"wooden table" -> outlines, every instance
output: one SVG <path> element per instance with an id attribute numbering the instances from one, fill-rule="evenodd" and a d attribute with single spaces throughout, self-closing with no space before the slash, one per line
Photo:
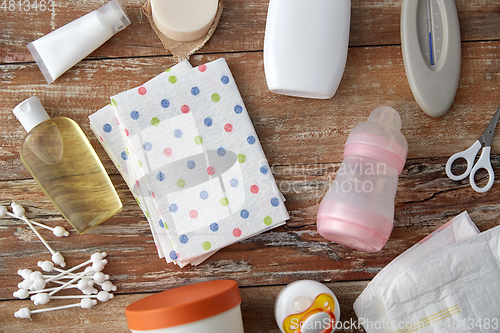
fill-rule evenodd
<path id="1" fill-rule="evenodd" d="M 456 182 L 445 177 L 444 166 L 450 154 L 468 147 L 478 138 L 500 103 L 500 2 L 496 0 L 456 0 L 460 23 L 462 43 L 461 77 L 454 104 L 445 116 L 436 119 L 426 116 L 413 99 L 404 70 L 400 44 L 400 0 L 354 0 L 352 4 L 350 46 L 344 76 L 335 97 L 328 100 L 301 99 L 277 95 L 268 91 L 264 77 L 262 52 L 268 1 L 227 0 L 218 28 L 213 37 L 190 61 L 195 66 L 224 56 L 231 69 L 278 184 L 285 197 L 291 219 L 284 226 L 223 249 L 199 266 L 180 269 L 158 258 L 149 226 L 122 179 L 89 127 L 88 116 L 109 102 L 109 96 L 139 85 L 174 64 L 174 59 L 164 49 L 140 10 L 142 0 L 120 0 L 133 23 L 49 86 L 24 45 L 101 6 L 104 0 L 70 1 L 54 0 L 54 12 L 0 10 L 0 205 L 8 205 L 13 200 L 26 206 L 28 218 L 51 225 L 69 226 L 42 192 L 21 162 L 18 151 L 25 132 L 12 113 L 14 107 L 29 96 L 38 95 L 50 116 L 68 116 L 80 124 L 107 169 L 124 205 L 118 214 L 85 235 L 71 234 L 68 239 L 57 239 L 48 232 L 43 232 L 50 245 L 65 255 L 69 267 L 82 262 L 94 251 L 107 251 L 109 262 L 105 270 L 119 288 L 114 299 L 90 310 L 74 309 L 33 315 L 32 321 L 14 318 L 13 313 L 22 307 L 32 305 L 30 301 L 14 299 L 12 295 L 22 278 L 16 274 L 19 268 L 36 268 L 37 261 L 51 258 L 26 225 L 15 219 L 0 218 L 0 332 L 128 332 L 123 308 L 134 301 L 169 288 L 212 279 L 230 278 L 239 283 L 243 300 L 242 307 L 245 332 L 279 332 L 272 313 L 275 297 L 286 284 L 303 278 L 323 282 L 334 291 L 340 301 L 343 321 L 356 320 L 351 306 L 369 280 L 395 257 L 451 218 L 466 209 L 481 231 L 497 226 L 500 216 L 500 134 L 493 141 L 492 162 L 498 181 L 486 194 L 474 193 L 467 180 Z M 361 252 L 327 241 L 317 233 L 315 224 L 318 205 L 339 167 L 346 138 L 353 127 L 366 119 L 372 110 L 381 105 L 393 106 L 401 115 L 403 132 L 409 143 L 408 161 L 400 178 L 396 202 L 395 227 L 386 246 L 378 253 Z M 353 327 L 343 332 L 363 332 Z"/>

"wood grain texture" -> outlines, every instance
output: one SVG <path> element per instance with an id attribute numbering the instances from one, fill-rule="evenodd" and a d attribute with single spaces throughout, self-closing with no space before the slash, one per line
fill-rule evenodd
<path id="1" fill-rule="evenodd" d="M 405 74 L 399 46 L 350 48 L 345 73 L 335 97 L 327 100 L 302 99 L 273 94 L 267 88 L 264 77 L 262 53 L 242 53 L 225 55 L 270 164 L 299 164 L 341 162 L 345 140 L 354 126 L 364 121 L 372 110 L 381 105 L 390 105 L 400 112 L 402 120 L 402 131 L 406 136 L 409 146 L 408 158 L 441 157 L 469 146 L 479 137 L 497 108 L 498 101 L 490 97 L 498 95 L 500 87 L 500 41 L 488 42 L 464 43 L 462 49 L 462 69 L 460 83 L 455 100 L 450 110 L 442 118 L 432 118 L 425 115 L 420 109 L 413 98 Z M 117 174 L 89 127 L 87 116 L 109 103 L 110 96 L 140 85 L 173 64 L 172 59 L 163 57 L 83 61 L 48 87 L 34 64 L 23 64 L 2 66 L 4 83 L 0 88 L 1 99 L 0 110 L 0 145 L 0 169 L 7 171 L 0 175 L 0 179 L 24 179 L 30 177 L 18 157 L 19 144 L 25 132 L 11 111 L 20 101 L 37 94 L 51 117 L 60 116 L 70 117 L 80 124 L 109 171 Z M 191 58 L 193 66 L 217 59 L 221 55 L 198 55 Z M 492 154 L 500 153 L 500 136 L 496 136 L 493 143 Z"/>
<path id="2" fill-rule="evenodd" d="M 70 1 L 54 0 L 54 11 L 37 12 L 31 11 L 27 12 L 16 10 L 12 12 L 0 10 L 0 19 L 2 23 L 2 33 L 0 37 L 0 63 L 29 62 L 33 60 L 25 45 L 105 4 L 104 0 Z M 217 29 L 210 41 L 201 49 L 201 53 L 254 51 L 263 49 L 264 36 L 268 5 L 268 1 L 229 0 L 224 5 L 224 11 Z M 401 2 L 397 0 L 352 0 L 350 45 L 355 46 L 400 44 L 400 22 Z M 111 58 L 156 56 L 169 54 L 163 47 L 151 28 L 146 18 L 141 16 L 140 9 L 145 0 L 124 0 L 119 1 L 133 24 L 107 42 L 93 53 L 89 58 Z M 456 0 L 459 15 L 462 41 L 493 40 L 499 38 L 500 4 L 494 0 Z"/>
<path id="3" fill-rule="evenodd" d="M 387 245 L 379 253 L 366 253 L 344 247 L 325 240 L 316 232 L 315 219 L 318 205 L 338 170 L 339 164 L 278 167 L 273 168 L 277 183 L 287 200 L 286 205 L 291 217 L 287 225 L 223 249 L 199 266 L 180 269 L 158 258 L 148 224 L 122 180 L 117 176 L 112 177 L 125 208 L 116 215 L 85 235 L 72 234 L 69 239 L 61 239 L 48 235 L 46 239 L 52 247 L 64 254 L 70 267 L 86 260 L 95 251 L 107 251 L 110 262 L 106 268 L 106 273 L 111 274 L 122 293 L 150 292 L 164 290 L 181 284 L 198 282 L 216 278 L 234 278 L 242 286 L 260 286 L 286 284 L 299 279 L 312 279 L 320 281 L 352 281 L 370 279 L 396 256 L 444 223 L 466 209 L 481 230 L 486 230 L 496 225 L 500 219 L 500 204 L 497 199 L 500 187 L 497 183 L 487 194 L 476 194 L 465 181 L 457 182 L 449 180 L 444 173 L 445 159 L 429 160 L 410 160 L 401 175 L 396 203 L 395 228 Z M 24 223 L 6 218 L 0 220 L 0 275 L 5 288 L 0 289 L 0 299 L 12 299 L 12 291 L 20 280 L 16 273 L 18 268 L 36 267 L 37 260 L 48 260 L 50 256 Z M 28 208 L 28 217 L 37 216 L 36 220 L 54 225 L 64 222 L 32 180 L 0 182 L 0 197 L 17 201 Z M 498 156 L 492 161 L 498 177 L 500 164 Z M 26 201 L 26 192 L 31 193 Z M 8 199 L 0 204 L 7 204 Z"/>
<path id="4" fill-rule="evenodd" d="M 116 298 L 91 310 L 72 310 L 33 315 L 33 323 L 14 318 L 12 313 L 31 302 L 15 300 L 12 295 L 21 279 L 16 273 L 19 268 L 36 268 L 37 260 L 49 260 L 49 254 L 27 226 L 15 219 L 0 217 L 0 332 L 127 332 L 124 310 L 125 306 L 152 293 L 187 284 L 214 279 L 230 278 L 238 281 L 243 299 L 242 310 L 246 333 L 279 332 L 273 317 L 274 299 L 283 286 L 298 279 L 313 279 L 327 284 L 339 298 L 343 321 L 356 320 L 351 304 L 370 280 L 395 257 L 465 209 L 482 232 L 496 226 L 500 220 L 500 135 L 493 140 L 492 163 L 496 177 L 495 186 L 485 194 L 474 193 L 466 180 L 456 182 L 445 177 L 444 166 L 449 155 L 471 145 L 479 136 L 499 105 L 500 77 L 500 3 L 496 0 L 456 0 L 461 29 L 462 57 L 460 83 L 454 103 L 446 115 L 437 119 L 426 116 L 418 107 L 409 88 L 402 61 L 399 32 L 401 0 L 352 0 L 350 47 L 344 76 L 335 97 L 328 100 L 299 99 L 269 93 L 265 82 L 262 52 L 268 1 L 225 0 L 225 9 L 215 35 L 191 61 L 194 66 L 223 57 L 227 60 L 286 203 L 291 218 L 286 225 L 223 249 L 199 266 L 180 269 L 158 258 L 148 223 L 115 168 L 89 128 L 87 116 L 109 103 L 110 96 L 141 84 L 175 63 L 163 48 L 139 10 L 143 0 L 119 0 L 132 20 L 132 25 L 109 41 L 50 85 L 46 83 L 24 45 L 104 4 L 103 0 L 55 1 L 55 13 L 0 13 L 0 206 L 14 200 L 26 206 L 29 218 L 52 225 L 68 225 L 32 179 L 19 158 L 19 147 L 25 132 L 11 112 L 15 105 L 33 95 L 38 95 L 51 117 L 68 116 L 80 124 L 107 169 L 124 205 L 120 212 L 84 236 L 73 233 L 64 241 L 42 231 L 49 244 L 65 255 L 69 267 L 84 261 L 95 251 L 109 252 L 109 263 L 105 269 L 119 289 Z M 393 106 L 402 116 L 402 130 L 409 143 L 408 160 L 399 181 L 395 210 L 395 227 L 386 246 L 379 253 L 365 253 L 329 242 L 317 233 L 315 223 L 317 208 L 339 168 L 346 138 L 354 126 L 364 121 L 372 110 L 381 105 Z M 363 332 L 357 329 L 336 332 Z"/>

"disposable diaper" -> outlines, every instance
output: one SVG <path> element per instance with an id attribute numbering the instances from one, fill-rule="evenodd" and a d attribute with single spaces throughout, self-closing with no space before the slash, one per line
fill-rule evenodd
<path id="1" fill-rule="evenodd" d="M 354 309 L 360 322 L 368 333 L 394 332 L 398 333 L 455 332 L 500 332 L 500 288 L 498 284 L 500 277 L 499 246 L 500 226 L 480 234 L 465 211 L 441 228 L 438 233 L 414 246 L 397 258 L 377 275 L 355 302 Z"/>

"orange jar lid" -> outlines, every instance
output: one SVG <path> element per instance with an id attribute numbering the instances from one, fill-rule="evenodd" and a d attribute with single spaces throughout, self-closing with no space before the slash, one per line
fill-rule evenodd
<path id="1" fill-rule="evenodd" d="M 132 330 L 153 330 L 177 326 L 201 320 L 220 314 L 233 308 L 241 303 L 241 298 L 238 287 L 237 282 L 233 280 L 213 280 L 184 286 L 168 290 L 146 297 L 127 306 L 125 310 L 128 326 Z"/>

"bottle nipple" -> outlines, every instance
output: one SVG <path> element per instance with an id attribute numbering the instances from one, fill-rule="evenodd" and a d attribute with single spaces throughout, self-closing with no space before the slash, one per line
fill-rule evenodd
<path id="1" fill-rule="evenodd" d="M 368 118 L 368 121 L 371 122 L 381 123 L 392 127 L 400 131 L 401 129 L 401 119 L 397 111 L 392 108 L 388 106 L 383 106 L 376 109 L 372 112 Z"/>

